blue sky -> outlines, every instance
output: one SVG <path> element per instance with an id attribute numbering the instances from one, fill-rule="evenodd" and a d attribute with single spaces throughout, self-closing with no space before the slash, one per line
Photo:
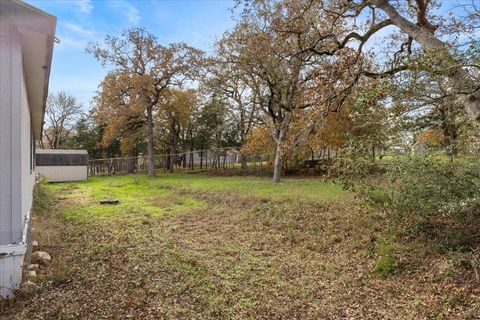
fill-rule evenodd
<path id="1" fill-rule="evenodd" d="M 62 90 L 75 96 L 83 106 L 85 110 L 89 110 L 91 99 L 95 94 L 98 85 L 107 72 L 94 57 L 86 53 L 85 49 L 90 41 L 100 41 L 107 35 L 120 35 L 124 29 L 139 26 L 144 27 L 157 36 L 160 43 L 167 44 L 174 42 L 183 42 L 208 52 L 212 50 L 213 42 L 226 30 L 234 24 L 230 9 L 234 7 L 234 2 L 229 0 L 163 0 L 159 1 L 141 0 L 134 1 L 120 0 L 28 0 L 27 2 L 57 17 L 57 30 L 56 34 L 61 43 L 55 45 L 50 81 L 50 93 Z"/>
<path id="2" fill-rule="evenodd" d="M 223 32 L 234 25 L 231 10 L 236 3 L 232 0 L 25 0 L 31 4 L 57 17 L 57 33 L 60 43 L 55 45 L 50 82 L 50 92 L 56 92 L 62 90 L 75 96 L 87 111 L 91 106 L 91 98 L 95 95 L 98 85 L 107 72 L 94 57 L 86 53 L 85 49 L 90 41 L 102 41 L 106 35 L 120 35 L 123 30 L 127 28 L 140 26 L 157 35 L 159 42 L 165 45 L 174 42 L 183 42 L 211 53 L 215 39 L 223 34 Z M 396 28 L 390 27 L 382 30 L 367 43 L 366 49 L 375 48 L 379 51 L 388 51 L 388 43 L 384 38 Z M 458 3 L 470 2 L 472 0 L 443 0 L 439 14 L 445 14 Z"/>

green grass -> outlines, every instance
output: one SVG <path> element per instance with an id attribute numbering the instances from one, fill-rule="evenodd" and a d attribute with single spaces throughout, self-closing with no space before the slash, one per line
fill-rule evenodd
<path id="1" fill-rule="evenodd" d="M 274 200 L 286 199 L 295 200 L 301 199 L 309 201 L 320 202 L 339 198 L 346 195 L 338 184 L 317 179 L 285 179 L 281 184 L 273 184 L 270 179 L 261 177 L 217 177 L 198 174 L 160 174 L 156 177 L 150 178 L 144 175 L 129 175 L 106 177 L 92 177 L 85 181 L 74 183 L 56 183 L 48 185 L 50 190 L 61 193 L 65 199 L 74 203 L 77 199 L 79 206 L 69 206 L 69 209 L 61 214 L 67 219 L 82 220 L 93 217 L 100 218 L 108 218 L 123 214 L 146 215 L 160 215 L 184 210 L 202 206 L 204 202 L 189 196 L 180 190 L 217 191 L 236 192 L 242 196 L 249 196 L 262 197 Z M 102 199 L 119 199 L 119 205 L 102 205 L 98 203 Z"/>
<path id="2" fill-rule="evenodd" d="M 265 177 L 222 177 L 199 174 L 160 174 L 154 178 L 138 175 L 95 177 L 83 182 L 48 184 L 46 194 L 53 196 L 52 206 L 42 214 L 34 214 L 34 238 L 52 257 L 52 263 L 40 270 L 35 281 L 43 287 L 38 296 L 17 302 L 9 309 L 5 319 L 66 319 L 226 319 L 330 319 L 343 318 L 376 319 L 388 314 L 394 319 L 428 318 L 428 314 L 442 315 L 446 318 L 467 318 L 477 310 L 473 288 L 477 286 L 470 271 L 451 266 L 440 256 L 435 256 L 424 246 L 409 246 L 387 235 L 384 214 L 362 205 L 338 184 L 320 179 L 288 178 L 276 185 Z M 120 200 L 118 205 L 99 205 L 103 198 Z M 465 293 L 458 294 L 454 287 L 461 288 Z M 381 192 L 376 200 L 384 201 Z"/>
<path id="3" fill-rule="evenodd" d="M 399 265 L 395 257 L 395 253 L 397 249 L 395 245 L 391 239 L 388 239 L 378 244 L 380 245 L 378 247 L 379 256 L 375 266 L 374 272 L 379 276 L 384 277 L 397 273 L 399 269 Z"/>
<path id="4" fill-rule="evenodd" d="M 59 293 L 55 288 L 69 285 L 70 277 L 83 283 L 101 283 L 122 288 L 115 291 L 114 297 L 122 306 L 121 311 L 129 308 L 125 298 L 135 297 L 134 302 L 140 309 L 145 298 L 153 299 L 160 293 L 166 295 L 161 302 L 169 307 L 162 314 L 171 319 L 201 313 L 210 318 L 237 318 L 242 314 L 247 318 L 253 318 L 252 308 L 260 308 L 268 315 L 268 308 L 281 309 L 277 303 L 263 301 L 260 294 L 268 289 L 269 297 L 279 292 L 286 299 L 309 299 L 314 289 L 289 282 L 285 264 L 295 261 L 297 267 L 304 268 L 300 257 L 279 257 L 277 262 L 270 264 L 271 256 L 284 255 L 284 249 L 274 253 L 281 246 L 289 249 L 297 244 L 296 238 L 308 237 L 300 245 L 320 248 L 323 244 L 323 237 L 319 231 L 331 227 L 323 225 L 331 218 L 310 220 L 326 210 L 324 204 L 350 197 L 339 185 L 317 179 L 285 179 L 281 184 L 275 184 L 267 177 L 218 177 L 199 174 L 160 174 L 153 178 L 142 175 L 131 175 L 91 178 L 86 181 L 74 183 L 52 183 L 48 185 L 49 192 L 57 198 L 56 215 L 65 225 L 62 240 L 68 243 L 67 249 L 58 248 L 59 252 L 51 251 L 54 256 L 65 255 L 67 263 L 57 259 L 44 279 L 52 285 L 49 299 Z M 57 238 L 48 236 L 54 231 L 46 231 L 44 227 L 39 240 L 56 248 Z M 273 238 L 272 248 L 257 251 L 267 237 Z M 100 205 L 100 199 L 119 199 L 119 205 Z M 58 302 L 42 303 L 43 315 Z M 103 300 L 104 291 L 100 288 L 93 294 Z M 85 309 L 83 301 L 81 306 L 70 305 L 71 310 Z M 52 224 L 44 219 L 53 217 L 47 215 L 42 221 L 49 229 Z M 188 303 L 174 301 L 187 296 Z M 313 276 L 317 274 L 317 267 L 310 267 L 316 272 L 306 271 Z M 78 295 L 74 286 L 67 294 Z M 183 309 L 195 300 L 192 310 Z M 315 281 L 300 280 L 310 285 Z M 124 275 L 120 280 L 115 277 L 119 274 Z M 111 268 L 122 271 L 111 272 Z M 320 241 L 309 239 L 313 236 Z M 60 300 L 67 298 L 63 294 Z"/>

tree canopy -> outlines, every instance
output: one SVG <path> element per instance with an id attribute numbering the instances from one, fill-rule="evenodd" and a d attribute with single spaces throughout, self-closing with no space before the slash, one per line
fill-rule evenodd
<path id="1" fill-rule="evenodd" d="M 142 28 L 127 29 L 121 36 L 107 36 L 102 43 L 91 43 L 88 49 L 109 72 L 101 84 L 94 100 L 90 119 L 102 137 L 98 147 L 122 155 L 148 154 L 150 175 L 155 175 L 155 154 L 170 154 L 169 169 L 175 161 L 175 154 L 188 151 L 230 147 L 240 150 L 241 169 L 248 169 L 247 155 L 262 155 L 271 159 L 274 181 L 278 182 L 287 162 L 318 158 L 326 153 L 340 155 L 344 149 L 353 147 L 373 160 L 387 149 L 406 152 L 420 141 L 428 141 L 431 148 L 443 148 L 449 156 L 471 152 L 478 135 L 480 58 L 479 41 L 474 35 L 479 29 L 479 7 L 469 2 L 445 12 L 441 2 L 432 0 L 397 1 L 377 0 L 263 0 L 259 1 L 238 1 L 236 24 L 216 40 L 213 51 L 207 56 L 199 50 L 182 43 L 160 44 L 156 36 Z"/>

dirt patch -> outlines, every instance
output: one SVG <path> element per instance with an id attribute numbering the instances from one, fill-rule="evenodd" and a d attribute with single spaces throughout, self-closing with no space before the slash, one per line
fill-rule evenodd
<path id="1" fill-rule="evenodd" d="M 156 197 L 151 200 L 151 203 L 154 205 L 162 208 L 169 207 L 176 205 L 182 205 L 185 201 L 185 199 L 180 195 L 173 193 L 166 193 L 168 194 L 161 195 Z"/>

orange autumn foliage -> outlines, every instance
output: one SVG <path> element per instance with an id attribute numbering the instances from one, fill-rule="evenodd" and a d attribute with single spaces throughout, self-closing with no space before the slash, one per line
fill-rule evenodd
<path id="1" fill-rule="evenodd" d="M 441 129 L 431 129 L 423 132 L 416 138 L 417 142 L 423 142 L 430 146 L 435 147 L 439 147 L 444 145 L 444 135 Z"/>

